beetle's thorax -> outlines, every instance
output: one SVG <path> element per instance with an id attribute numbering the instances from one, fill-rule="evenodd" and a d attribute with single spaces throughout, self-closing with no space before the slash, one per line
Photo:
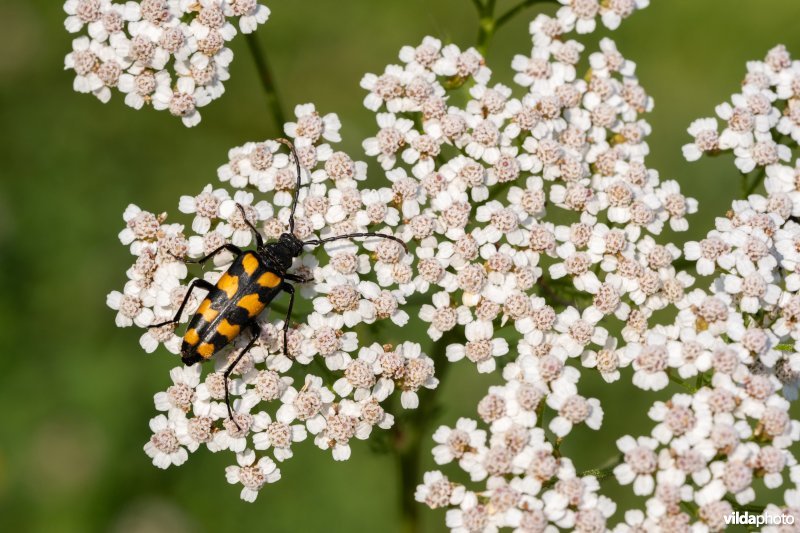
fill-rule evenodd
<path id="1" fill-rule="evenodd" d="M 292 265 L 293 259 L 302 253 L 303 243 L 293 235 L 288 233 L 285 233 L 280 236 L 279 241 L 266 244 L 260 251 L 267 261 L 273 264 L 273 266 L 278 267 L 284 272 L 288 270 Z"/>

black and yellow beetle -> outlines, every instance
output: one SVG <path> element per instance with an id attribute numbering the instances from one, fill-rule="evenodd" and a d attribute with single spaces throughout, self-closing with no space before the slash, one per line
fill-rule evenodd
<path id="1" fill-rule="evenodd" d="M 316 246 L 336 240 L 357 237 L 380 237 L 396 241 L 406 248 L 406 244 L 395 236 L 377 233 L 354 233 L 321 239 L 301 241 L 294 234 L 294 217 L 301 185 L 301 169 L 295 149 L 291 142 L 285 139 L 276 139 L 290 148 L 296 166 L 297 180 L 289 222 L 289 232 L 282 234 L 276 242 L 264 243 L 258 231 L 247 219 L 243 207 L 238 205 L 244 220 L 252 231 L 256 242 L 256 250 L 244 251 L 232 244 L 225 244 L 202 258 L 185 262 L 202 264 L 224 250 L 231 252 L 236 259 L 214 285 L 204 279 L 196 279 L 190 284 L 186 295 L 172 320 L 149 326 L 153 328 L 177 323 L 195 287 L 209 291 L 192 318 L 184 335 L 181 350 L 182 361 L 187 365 L 208 360 L 216 353 L 230 343 L 246 329 L 250 329 L 253 335 L 246 346 L 224 372 L 225 398 L 229 416 L 237 426 L 230 403 L 228 385 L 229 374 L 260 337 L 261 330 L 256 319 L 278 294 L 285 291 L 291 296 L 283 329 L 283 352 L 288 355 L 287 338 L 295 295 L 295 288 L 289 281 L 303 283 L 311 280 L 287 273 L 295 258 L 300 256 L 304 246 Z"/>

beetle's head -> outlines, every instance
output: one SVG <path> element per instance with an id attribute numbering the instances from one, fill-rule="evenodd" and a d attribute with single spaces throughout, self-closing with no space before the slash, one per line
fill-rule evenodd
<path id="1" fill-rule="evenodd" d="M 279 243 L 288 250 L 293 258 L 301 255 L 303 248 L 303 244 L 294 234 L 288 233 L 283 233 L 279 238 Z"/>

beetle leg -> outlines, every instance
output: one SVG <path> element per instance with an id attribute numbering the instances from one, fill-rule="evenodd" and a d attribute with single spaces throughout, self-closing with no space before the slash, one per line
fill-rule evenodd
<path id="1" fill-rule="evenodd" d="M 233 411 L 231 405 L 229 394 L 229 377 L 235 367 L 251 348 L 260 337 L 261 333 L 261 328 L 254 321 L 250 326 L 253 333 L 253 337 L 244 348 L 237 356 L 233 362 L 228 366 L 223 375 L 224 379 L 225 395 L 225 400 L 229 417 L 233 422 L 237 429 L 241 431 L 241 428 L 238 424 L 233 416 Z"/>
<path id="2" fill-rule="evenodd" d="M 294 274 L 290 274 L 288 273 L 284 275 L 284 279 L 295 282 L 300 283 L 306 283 L 314 280 L 314 278 L 313 277 L 305 278 Z"/>
<path id="3" fill-rule="evenodd" d="M 235 258 L 242 254 L 242 250 L 236 246 L 232 244 L 228 243 L 221 246 L 214 250 L 210 253 L 198 259 L 184 259 L 184 263 L 200 264 L 204 263 L 222 251 L 226 250 L 234 254 Z"/>
<path id="4" fill-rule="evenodd" d="M 283 282 L 280 289 L 290 294 L 290 301 L 288 307 L 283 329 L 283 351 L 284 355 L 288 356 L 288 334 L 293 306 L 295 297 L 295 289 L 293 285 Z"/>
<path id="5" fill-rule="evenodd" d="M 186 294 L 173 319 L 156 324 L 152 324 L 147 328 L 154 328 L 179 322 L 180 318 L 193 290 L 198 287 L 205 290 L 210 291 L 214 289 L 214 285 L 203 279 L 197 278 L 190 284 Z"/>

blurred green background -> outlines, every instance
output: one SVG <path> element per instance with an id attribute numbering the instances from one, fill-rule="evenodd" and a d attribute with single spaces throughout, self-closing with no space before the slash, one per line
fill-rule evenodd
<path id="1" fill-rule="evenodd" d="M 246 44 L 239 38 L 232 44 L 236 55 L 226 95 L 203 111 L 202 125 L 189 131 L 168 114 L 127 109 L 117 94 L 108 105 L 72 91 L 72 74 L 62 70 L 72 37 L 64 31 L 61 3 L 54 0 L 4 1 L 0 7 L 0 122 L 3 131 L 0 146 L 0 344 L 4 355 L 0 383 L 0 405 L 4 405 L 0 439 L 0 531 L 90 532 L 287 531 L 397 531 L 399 522 L 397 476 L 392 456 L 373 453 L 365 443 L 355 444 L 352 460 L 339 464 L 307 442 L 296 450 L 295 459 L 282 465 L 283 480 L 265 488 L 255 504 L 240 502 L 237 488 L 225 483 L 223 470 L 232 455 L 197 453 L 183 467 L 159 471 L 141 450 L 150 433 L 146 423 L 153 414 L 152 394 L 168 386 L 167 370 L 176 362 L 163 351 L 147 356 L 138 348 L 138 329 L 117 330 L 104 296 L 122 287 L 131 258 L 117 240 L 123 208 L 131 202 L 156 212 L 176 212 L 178 197 L 212 182 L 230 147 L 275 135 Z M 712 114 L 714 106 L 738 89 L 748 59 L 761 59 L 770 47 L 782 42 L 800 58 L 800 1 L 788 0 L 660 0 L 625 23 L 614 35 L 623 54 L 637 62 L 642 84 L 656 100 L 648 164 L 702 201 L 689 233 L 677 242 L 704 234 L 739 191 L 739 182 L 729 157 L 686 164 L 679 153 L 691 119 Z M 364 92 L 357 86 L 364 72 L 380 72 L 404 44 L 416 44 L 428 33 L 463 46 L 473 45 L 478 24 L 470 0 L 341 1 L 274 1 L 270 21 L 259 30 L 259 40 L 270 59 L 287 115 L 297 103 L 314 102 L 322 112 L 337 111 L 343 121 L 344 149 L 358 156 L 362 139 L 374 133 L 374 116 L 360 106 Z M 564 445 L 565 453 L 579 457 L 578 469 L 596 466 L 614 454 L 614 440 L 625 432 L 647 432 L 646 409 L 655 397 L 618 386 L 608 389 L 587 378 L 586 395 L 600 397 L 606 412 L 603 432 L 575 431 Z M 444 408 L 432 426 L 471 414 L 492 378 L 478 377 L 469 362 L 456 364 L 443 387 Z M 554 11 L 551 4 L 526 10 L 497 35 L 487 56 L 498 81 L 510 82 L 510 57 L 530 50 L 527 22 L 540 10 Z M 421 509 L 426 531 L 443 531 L 444 513 Z M 632 491 L 604 481 L 604 491 L 626 505 Z M 501 12 L 516 2 L 497 0 Z M 607 31 L 588 38 L 589 49 Z"/>

